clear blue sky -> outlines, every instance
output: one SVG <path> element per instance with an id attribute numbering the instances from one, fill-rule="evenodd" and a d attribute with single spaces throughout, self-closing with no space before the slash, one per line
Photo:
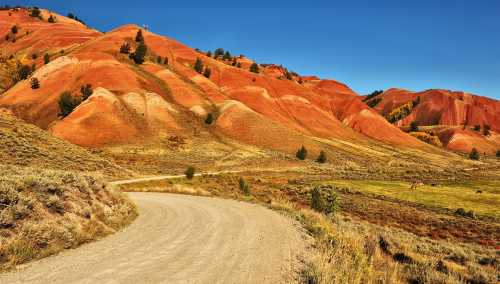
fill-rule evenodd
<path id="1" fill-rule="evenodd" d="M 2 1 L 6 4 L 35 5 L 53 10 L 64 15 L 71 11 L 97 30 L 106 31 L 127 23 L 146 24 L 154 32 L 174 38 L 192 47 L 207 50 L 222 47 L 236 54 L 244 54 L 262 63 L 280 63 L 301 74 L 335 79 L 346 83 L 361 95 L 376 89 L 398 87 L 416 90 L 439 88 L 468 91 L 476 94 L 500 99 L 500 0 L 485 0 L 355 1 L 258 1 L 123 1 L 107 0 L 93 1 L 46 0 L 42 1 Z"/>

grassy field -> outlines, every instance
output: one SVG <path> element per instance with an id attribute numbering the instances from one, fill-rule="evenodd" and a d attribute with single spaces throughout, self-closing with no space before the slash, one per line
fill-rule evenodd
<path id="1" fill-rule="evenodd" d="M 333 181 L 321 182 L 321 184 L 329 184 L 337 186 L 346 187 L 364 193 L 368 193 L 385 196 L 401 200 L 422 204 L 427 206 L 455 210 L 459 208 L 463 208 L 468 211 L 473 210 L 476 214 L 500 218 L 500 181 L 474 181 L 452 184 L 423 185 L 416 188 L 418 189 L 411 189 L 411 184 L 407 182 L 395 181 L 355 180 L 331 180 Z"/>

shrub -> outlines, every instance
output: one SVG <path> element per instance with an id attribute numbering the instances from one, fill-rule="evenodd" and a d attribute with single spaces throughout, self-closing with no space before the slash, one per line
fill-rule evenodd
<path id="1" fill-rule="evenodd" d="M 71 94 L 70 92 L 66 91 L 61 94 L 59 101 L 60 113 L 60 114 L 63 118 L 70 114 L 80 103 L 80 101 L 78 98 L 74 98 Z"/>
<path id="2" fill-rule="evenodd" d="M 473 160 L 479 160 L 480 156 L 479 153 L 476 148 L 472 148 L 471 152 L 469 154 L 469 158 Z"/>
<path id="3" fill-rule="evenodd" d="M 209 125 L 213 123 L 214 119 L 213 115 L 212 113 L 208 113 L 208 114 L 205 120 L 205 123 Z"/>
<path id="4" fill-rule="evenodd" d="M 205 68 L 205 70 L 203 74 L 206 78 L 210 78 L 211 73 L 211 69 L 209 68 Z"/>
<path id="5" fill-rule="evenodd" d="M 331 189 L 327 192 L 325 197 L 319 186 L 317 186 L 312 189 L 311 194 L 311 208 L 316 211 L 322 213 L 326 215 L 334 215 L 339 209 L 339 200 L 338 196 L 335 191 Z"/>
<path id="6" fill-rule="evenodd" d="M 164 64 L 167 65 L 168 65 L 168 61 L 169 63 L 168 58 L 169 57 L 165 57 L 164 60 Z"/>
<path id="7" fill-rule="evenodd" d="M 129 54 L 130 52 L 130 48 L 131 48 L 129 43 L 127 42 L 123 43 L 120 47 L 120 53 L 125 54 Z"/>
<path id="8" fill-rule="evenodd" d="M 81 86 L 80 90 L 82 101 L 86 100 L 88 98 L 92 95 L 93 91 L 91 84 L 86 84 Z"/>
<path id="9" fill-rule="evenodd" d="M 157 62 L 158 64 L 162 64 L 163 60 L 164 59 L 160 56 L 157 57 Z"/>
<path id="10" fill-rule="evenodd" d="M 327 195 L 325 204 L 324 213 L 327 215 L 334 215 L 339 209 L 339 200 L 338 196 L 335 191 L 334 191 L 330 189 Z"/>
<path id="11" fill-rule="evenodd" d="M 417 121 L 412 121 L 410 124 L 410 126 L 409 131 L 411 132 L 415 132 L 419 131 L 418 126 L 416 122 Z"/>
<path id="12" fill-rule="evenodd" d="M 34 73 L 36 70 L 36 65 L 34 62 L 31 67 L 31 73 Z"/>
<path id="13" fill-rule="evenodd" d="M 136 34 L 135 41 L 138 42 L 143 42 L 144 40 L 144 38 L 142 34 L 142 30 L 138 30 Z"/>
<path id="14" fill-rule="evenodd" d="M 32 17 L 36 17 L 39 18 L 41 14 L 41 12 L 38 7 L 33 7 L 31 10 L 30 16 Z"/>
<path id="15" fill-rule="evenodd" d="M 145 60 L 145 56 L 147 52 L 147 47 L 143 41 L 140 41 L 138 45 L 135 52 L 132 57 L 132 58 L 136 64 L 142 64 Z"/>
<path id="16" fill-rule="evenodd" d="M 325 163 L 327 160 L 326 154 L 323 150 L 321 151 L 320 152 L 320 153 L 316 161 L 319 163 Z"/>
<path id="17" fill-rule="evenodd" d="M 251 194 L 250 189 L 250 187 L 248 183 L 242 178 L 240 178 L 239 181 L 239 187 L 242 192 L 246 195 L 247 195 L 247 196 Z"/>
<path id="18" fill-rule="evenodd" d="M 189 166 L 184 173 L 186 177 L 186 178 L 190 180 L 193 179 L 195 172 L 195 168 L 191 166 Z"/>
<path id="19" fill-rule="evenodd" d="M 242 67 L 240 62 L 239 61 L 236 65 L 237 68 L 241 68 Z"/>
<path id="20" fill-rule="evenodd" d="M 48 64 L 50 61 L 50 55 L 47 53 L 45 53 L 44 56 L 44 64 Z"/>
<path id="21" fill-rule="evenodd" d="M 30 66 L 26 65 L 22 65 L 18 67 L 17 74 L 18 81 L 27 79 L 32 72 L 32 70 Z"/>
<path id="22" fill-rule="evenodd" d="M 231 65 L 234 66 L 236 66 L 238 62 L 237 61 L 236 57 L 233 57 L 233 60 Z"/>
<path id="23" fill-rule="evenodd" d="M 34 77 L 31 80 L 31 88 L 34 89 L 38 89 L 40 88 L 40 84 L 38 79 Z"/>
<path id="24" fill-rule="evenodd" d="M 11 31 L 13 34 L 17 34 L 18 32 L 18 30 L 17 25 L 16 27 L 15 25 L 11 27 Z"/>
<path id="25" fill-rule="evenodd" d="M 321 192 L 320 188 L 316 186 L 316 187 L 313 188 L 311 192 L 311 208 L 316 211 L 319 212 L 323 212 L 325 208 L 325 202 L 321 193 Z"/>
<path id="26" fill-rule="evenodd" d="M 195 62 L 194 69 L 197 72 L 201 74 L 203 71 L 203 63 L 200 58 L 197 58 Z"/>
<path id="27" fill-rule="evenodd" d="M 211 51 L 207 51 L 206 56 L 208 57 L 212 57 L 212 52 Z"/>
<path id="28" fill-rule="evenodd" d="M 467 211 L 463 208 L 458 208 L 455 212 L 455 214 L 460 216 L 474 219 L 476 215 L 475 216 L 475 212 L 473 210 Z"/>
<path id="29" fill-rule="evenodd" d="M 51 23 L 55 23 L 55 19 L 51 14 L 48 19 L 48 22 Z"/>
<path id="30" fill-rule="evenodd" d="M 301 160 L 305 160 L 307 156 L 307 150 L 303 145 L 296 153 L 296 157 Z"/>
<path id="31" fill-rule="evenodd" d="M 9 41 L 10 38 L 8 33 L 7 35 L 6 33 L 5 37 L 5 41 Z"/>
<path id="32" fill-rule="evenodd" d="M 74 14 L 70 12 L 71 13 L 68 13 L 67 17 L 71 19 L 75 19 L 75 15 Z"/>
<path id="33" fill-rule="evenodd" d="M 31 57 L 32 57 L 33 61 L 34 60 L 38 58 L 38 54 L 36 53 L 37 52 L 33 53 Z"/>
<path id="34" fill-rule="evenodd" d="M 480 131 L 481 127 L 480 125 L 475 125 L 473 129 L 475 130 L 473 131 Z"/>
<path id="35" fill-rule="evenodd" d="M 259 67 L 257 63 L 252 63 L 252 65 L 250 67 L 250 71 L 254 73 L 259 73 Z"/>
<path id="36" fill-rule="evenodd" d="M 223 56 L 223 60 L 231 60 L 231 58 L 232 58 L 230 53 L 228 52 L 230 51 L 226 51 Z"/>
<path id="37" fill-rule="evenodd" d="M 496 155 L 496 157 L 500 157 L 500 150 L 497 150 Z"/>

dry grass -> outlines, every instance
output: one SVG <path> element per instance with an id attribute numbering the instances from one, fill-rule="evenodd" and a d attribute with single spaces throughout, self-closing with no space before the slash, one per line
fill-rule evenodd
<path id="1" fill-rule="evenodd" d="M 0 166 L 0 213 L 0 270 L 10 269 L 16 265 L 52 254 L 65 249 L 75 247 L 83 243 L 95 240 L 121 229 L 132 221 L 137 215 L 137 209 L 122 193 L 106 186 L 101 177 L 53 170 L 39 170 L 32 168 L 23 168 L 12 166 Z"/>

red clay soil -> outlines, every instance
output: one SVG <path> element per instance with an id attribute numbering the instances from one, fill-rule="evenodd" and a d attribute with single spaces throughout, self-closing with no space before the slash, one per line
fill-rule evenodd
<path id="1" fill-rule="evenodd" d="M 428 146 L 390 124 L 380 115 L 366 106 L 358 95 L 344 84 L 331 80 L 320 80 L 315 76 L 293 77 L 291 81 L 285 78 L 285 68 L 275 65 L 261 66 L 259 74 L 249 72 L 249 66 L 254 62 L 244 57 L 238 57 L 241 68 L 231 66 L 231 62 L 209 57 L 172 39 L 143 31 L 148 50 L 147 63 L 140 65 L 134 64 L 126 54 L 119 54 L 120 46 L 127 41 L 134 51 L 136 47 L 135 36 L 140 27 L 127 25 L 102 34 L 70 19 L 57 15 L 57 23 L 51 24 L 28 16 L 28 11 L 22 10 L 8 15 L 8 11 L 0 11 L 0 27 L 5 33 L 9 30 L 12 22 L 16 22 L 24 36 L 15 43 L 0 41 L 0 48 L 26 64 L 38 63 L 37 71 L 32 75 L 40 80 L 40 88 L 33 91 L 28 80 L 21 81 L 0 96 L 0 108 L 7 108 L 18 116 L 45 129 L 49 129 L 57 136 L 79 145 L 97 147 L 109 144 L 129 143 L 162 134 L 191 135 L 201 128 L 212 134 L 218 133 L 237 140 L 262 147 L 292 152 L 302 145 L 306 145 L 315 153 L 321 148 L 313 137 L 342 139 L 358 143 L 373 143 L 373 139 L 397 146 L 427 148 Z M 95 90 L 94 94 L 63 119 L 59 117 L 58 99 L 63 91 L 70 91 L 74 97 L 80 96 L 80 87 L 85 84 L 91 84 Z M 28 54 L 34 53 L 33 46 L 37 46 L 37 51 L 50 51 L 53 55 L 50 64 L 42 65 L 40 57 L 34 60 Z M 193 66 L 197 57 L 212 71 L 209 79 L 195 72 Z M 208 113 L 214 113 L 216 120 L 215 126 L 207 126 L 203 121 Z M 156 63 L 157 56 L 168 59 L 168 65 Z M 48 18 L 48 12 L 44 11 L 44 19 Z"/>

